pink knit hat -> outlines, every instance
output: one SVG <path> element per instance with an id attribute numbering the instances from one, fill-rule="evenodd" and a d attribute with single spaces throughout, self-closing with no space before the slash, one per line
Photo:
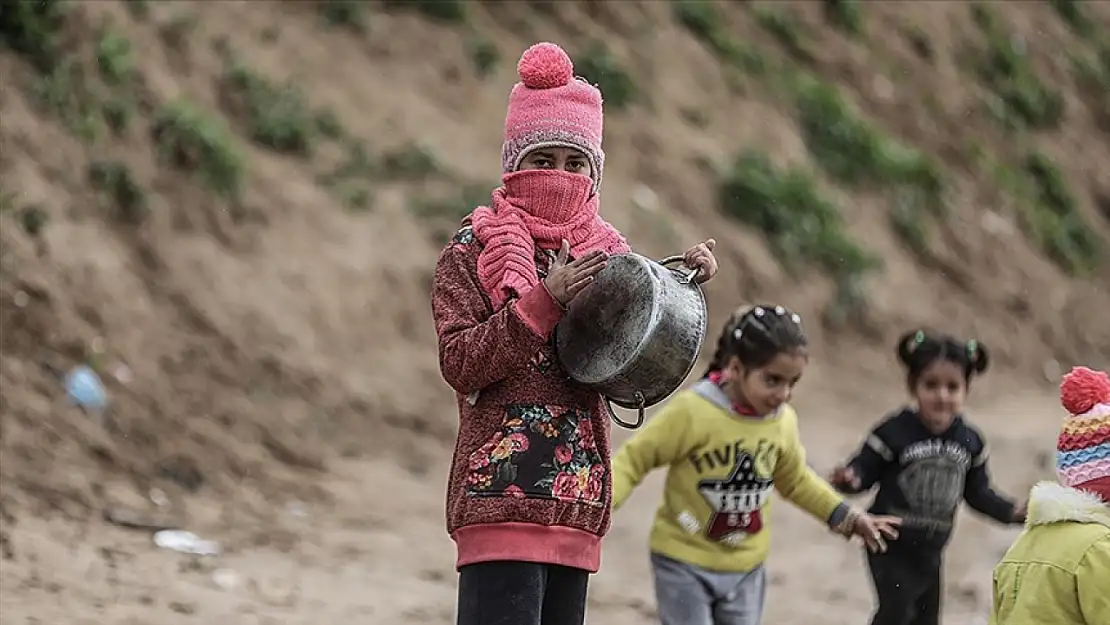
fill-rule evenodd
<path id="1" fill-rule="evenodd" d="M 505 126 L 505 135 L 502 150 L 502 166 L 505 173 L 516 171 L 527 154 L 537 149 L 547 147 L 562 147 L 578 149 L 584 153 L 591 163 L 596 190 L 600 184 L 604 162 L 604 153 L 602 149 L 603 115 L 601 92 L 583 79 L 574 77 L 573 63 L 565 51 L 554 43 L 538 43 L 526 50 L 521 57 L 517 67 L 521 82 L 515 84 L 510 94 Z"/>

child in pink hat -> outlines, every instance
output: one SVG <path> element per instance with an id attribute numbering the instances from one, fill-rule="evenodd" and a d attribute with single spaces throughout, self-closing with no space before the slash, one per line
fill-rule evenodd
<path id="1" fill-rule="evenodd" d="M 526 50 L 518 64 L 520 79 L 510 94 L 502 152 L 503 184 L 493 191 L 490 206 L 476 208 L 438 258 L 432 297 L 443 377 L 457 393 L 460 424 L 447 490 L 447 527 L 458 548 L 458 625 L 581 625 L 584 621 L 588 576 L 599 569 L 602 538 L 609 528 L 611 503 L 610 428 L 606 406 L 598 394 L 571 382 L 555 360 L 551 335 L 567 306 L 605 266 L 608 256 L 630 251 L 624 237 L 599 215 L 599 190 L 604 166 L 602 97 L 598 89 L 574 75 L 570 57 L 554 43 L 540 43 Z M 686 265 L 700 268 L 702 280 L 713 276 L 717 267 L 711 238 L 686 252 Z"/>

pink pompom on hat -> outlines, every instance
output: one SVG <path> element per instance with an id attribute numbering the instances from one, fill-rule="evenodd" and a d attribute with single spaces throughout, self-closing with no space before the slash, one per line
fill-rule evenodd
<path id="1" fill-rule="evenodd" d="M 583 79 L 575 77 L 572 60 L 562 48 L 555 44 L 546 42 L 533 45 L 522 54 L 517 66 L 520 82 L 514 85 L 509 97 L 502 154 L 503 173 L 516 171 L 527 154 L 537 149 L 548 147 L 574 148 L 583 152 L 591 163 L 595 190 L 600 186 L 604 162 L 604 153 L 602 149 L 603 119 L 603 105 L 601 91 Z"/>
<path id="2" fill-rule="evenodd" d="M 1076 367 L 1063 377 L 1060 387 L 1061 404 L 1069 413 L 1058 439 L 1057 470 L 1060 479 L 1066 486 L 1077 487 L 1110 480 L 1110 376 L 1105 372 L 1097 371 L 1084 367 Z"/>

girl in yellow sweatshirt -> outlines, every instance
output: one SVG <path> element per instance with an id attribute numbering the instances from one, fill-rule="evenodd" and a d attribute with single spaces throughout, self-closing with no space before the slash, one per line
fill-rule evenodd
<path id="1" fill-rule="evenodd" d="M 619 450 L 613 461 L 614 508 L 619 508 L 647 474 L 658 467 L 668 466 L 663 501 L 656 514 L 650 538 L 658 612 L 662 625 L 758 625 L 761 621 L 766 584 L 764 566 L 770 542 L 768 517 L 772 489 L 846 537 L 861 536 L 871 550 L 885 550 L 885 538 L 895 538 L 898 518 L 869 516 L 850 507 L 840 495 L 808 467 L 799 437 L 796 412 L 787 403 L 808 362 L 807 341 L 799 316 L 782 306 L 757 306 L 737 310 L 725 325 L 710 370 L 695 386 L 678 394 Z"/>

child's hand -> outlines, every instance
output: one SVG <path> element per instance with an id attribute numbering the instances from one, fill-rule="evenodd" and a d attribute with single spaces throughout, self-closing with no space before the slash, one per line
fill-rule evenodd
<path id="1" fill-rule="evenodd" d="M 718 263 L 712 251 L 715 246 L 715 240 L 711 238 L 687 250 L 684 255 L 684 263 L 689 268 L 696 268 L 700 269 L 697 279 L 698 283 L 706 282 L 714 276 L 718 269 Z"/>
<path id="2" fill-rule="evenodd" d="M 1019 505 L 1015 505 L 1012 521 L 1015 523 L 1025 523 L 1028 512 L 1028 500 Z"/>
<path id="3" fill-rule="evenodd" d="M 564 238 L 556 258 L 552 264 L 544 283 L 547 289 L 560 305 L 565 306 L 587 286 L 593 281 L 594 277 L 605 267 L 608 256 L 605 252 L 598 250 L 592 251 L 568 263 L 569 244 Z"/>
<path id="4" fill-rule="evenodd" d="M 849 466 L 837 467 L 832 473 L 828 479 L 833 486 L 844 487 L 848 487 L 854 490 L 858 490 L 861 485 L 861 481 L 853 468 Z"/>
<path id="5" fill-rule="evenodd" d="M 887 548 L 886 540 L 898 538 L 897 528 L 902 522 L 901 518 L 889 516 L 873 516 L 869 514 L 861 514 L 856 520 L 853 529 L 853 534 L 862 538 L 871 552 L 885 552 Z"/>

